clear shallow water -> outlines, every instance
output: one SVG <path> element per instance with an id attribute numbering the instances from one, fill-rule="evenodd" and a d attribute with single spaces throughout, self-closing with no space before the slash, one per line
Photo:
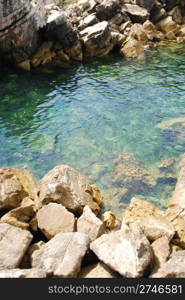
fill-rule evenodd
<path id="1" fill-rule="evenodd" d="M 129 201 L 130 197 L 136 194 L 150 200 L 163 207 L 170 196 L 175 184 L 174 180 L 160 181 L 154 186 L 143 191 L 135 190 L 130 187 L 126 197 L 120 196 L 113 200 L 111 191 L 114 187 L 114 192 L 123 185 L 114 181 L 115 166 L 113 160 L 122 152 L 132 152 L 140 162 L 141 166 L 155 172 L 156 163 L 167 157 L 178 158 L 185 150 L 185 129 L 181 125 L 165 130 L 155 127 L 162 121 L 185 116 L 185 44 L 184 46 L 168 47 L 161 50 L 151 52 L 145 62 L 125 62 L 122 58 L 112 55 L 102 59 L 95 59 L 82 65 L 66 65 L 52 70 L 44 68 L 32 74 L 6 72 L 0 78 L 0 166 L 21 167 L 27 167 L 39 178 L 56 165 L 62 163 L 69 164 L 85 174 L 103 190 L 109 194 L 105 204 L 106 208 L 117 212 Z"/>

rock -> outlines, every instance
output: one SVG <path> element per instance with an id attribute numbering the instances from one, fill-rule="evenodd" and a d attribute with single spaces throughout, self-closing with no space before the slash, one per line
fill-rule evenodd
<path id="1" fill-rule="evenodd" d="M 49 42 L 44 42 L 33 56 L 31 59 L 31 64 L 35 67 L 40 66 L 38 65 L 43 65 L 51 61 L 56 55 L 56 53 L 52 50 L 53 44 L 51 41 Z"/>
<path id="2" fill-rule="evenodd" d="M 146 0 L 148 1 L 144 0 L 135 0 L 134 2 L 139 6 L 140 6 L 148 10 L 148 11 L 152 11 L 151 10 L 156 2 L 158 1 L 156 0 Z"/>
<path id="3" fill-rule="evenodd" d="M 77 213 L 82 213 L 84 206 L 87 205 L 97 214 L 100 210 L 100 206 L 102 202 L 102 197 L 100 191 L 96 188 L 90 184 L 86 177 L 74 169 L 66 165 L 59 165 L 50 171 L 41 179 L 40 184 L 40 193 L 38 201 L 38 208 L 51 202 L 55 202 L 61 204 L 71 211 Z"/>
<path id="4" fill-rule="evenodd" d="M 183 19 L 180 7 L 177 6 L 175 7 L 169 12 L 168 11 L 168 15 L 172 16 L 172 18 L 175 23 L 180 25 L 181 23 L 182 25 Z"/>
<path id="5" fill-rule="evenodd" d="M 143 26 L 143 30 L 144 30 L 146 34 L 148 39 L 151 40 L 156 39 L 160 40 L 164 38 L 164 35 L 159 31 L 157 29 L 153 23 L 148 20 L 144 22 Z"/>
<path id="6" fill-rule="evenodd" d="M 167 16 L 166 10 L 164 8 L 161 2 L 157 1 L 156 2 L 153 7 L 150 13 L 150 20 L 155 24 Z"/>
<path id="7" fill-rule="evenodd" d="M 150 277 L 157 278 L 185 278 L 185 252 L 183 249 L 182 251 L 178 251 L 174 253 L 171 255 L 169 260 L 161 266 L 157 272 L 151 275 L 153 276 Z"/>
<path id="8" fill-rule="evenodd" d="M 74 231 L 75 222 L 75 218 L 73 214 L 66 209 L 65 207 L 60 204 L 54 203 L 50 203 L 48 204 L 43 206 L 37 213 L 38 228 L 39 228 L 48 239 L 50 239 L 59 233 L 72 232 Z"/>
<path id="9" fill-rule="evenodd" d="M 185 118 L 183 117 L 178 117 L 180 118 L 175 118 L 163 121 L 157 124 L 156 128 L 158 128 L 164 130 L 173 130 L 174 127 L 179 127 L 177 126 L 185 127 Z"/>
<path id="10" fill-rule="evenodd" d="M 79 33 L 80 36 L 83 42 L 85 51 L 85 55 L 91 57 L 96 56 L 100 56 L 105 55 L 113 48 L 113 44 L 111 44 L 111 35 L 108 22 L 104 21 L 97 24 L 88 27 Z"/>
<path id="11" fill-rule="evenodd" d="M 105 0 L 100 3 L 100 4 L 96 6 L 96 12 L 97 18 L 101 21 L 109 20 L 114 16 L 115 16 L 117 12 L 119 7 L 118 2 L 117 0 Z"/>
<path id="12" fill-rule="evenodd" d="M 81 278 L 115 278 L 117 277 L 115 273 L 104 264 L 102 263 L 96 263 L 98 264 L 90 265 L 88 266 L 83 268 L 80 273 L 78 277 Z"/>
<path id="13" fill-rule="evenodd" d="M 128 38 L 121 49 L 120 52 L 124 57 L 129 59 L 132 58 L 136 58 L 143 54 L 145 49 L 144 48 L 143 43 L 138 41 L 134 38 Z"/>
<path id="14" fill-rule="evenodd" d="M 14 170 L 15 169 L 5 168 L 1 168 L 0 171 L 0 209 L 9 209 L 17 207 L 21 202 L 28 194 L 27 194 L 19 180 L 16 176 Z"/>
<path id="15" fill-rule="evenodd" d="M 0 278 L 44 278 L 46 277 L 46 273 L 42 270 L 37 269 L 32 268 L 34 269 L 18 269 L 4 270 L 0 270 Z"/>
<path id="16" fill-rule="evenodd" d="M 146 202 L 146 201 L 135 198 L 132 198 L 129 208 L 126 210 L 123 219 L 123 224 L 124 224 L 128 225 L 131 229 L 138 228 L 136 227 L 141 226 L 143 231 L 146 236 L 151 242 L 156 240 L 163 236 L 165 236 L 170 240 L 172 239 L 175 233 L 174 228 L 167 218 L 164 214 L 164 213 L 159 210 L 156 208 L 151 204 Z"/>
<path id="17" fill-rule="evenodd" d="M 136 23 L 132 25 L 130 31 L 129 36 L 137 40 L 138 41 L 144 42 L 143 43 L 144 46 L 147 43 L 148 39 L 147 35 L 146 34 L 142 25 L 143 24 Z"/>
<path id="18" fill-rule="evenodd" d="M 4 214 L 0 221 L 1 222 L 7 223 L 14 226 L 19 227 L 23 229 L 29 229 L 29 223 L 31 219 L 34 215 L 36 211 L 34 201 L 32 201 L 29 197 L 22 200 L 20 207 L 18 207 L 9 211 L 8 213 Z"/>
<path id="19" fill-rule="evenodd" d="M 118 220 L 117 222 L 116 216 L 113 212 L 109 211 L 106 211 L 102 216 L 102 220 L 104 225 L 106 229 L 111 230 L 109 231 L 116 229 L 118 225 Z"/>
<path id="20" fill-rule="evenodd" d="M 90 247 L 98 257 L 102 261 L 113 270 L 119 273 L 125 277 L 142 277 L 145 271 L 151 263 L 152 259 L 152 253 L 151 248 L 149 242 L 141 231 L 136 230 L 134 231 L 124 230 L 121 230 L 108 234 L 103 235 L 99 238 L 91 243 Z"/>
<path id="21" fill-rule="evenodd" d="M 167 16 L 167 17 L 163 19 L 159 22 L 158 22 L 156 26 L 158 27 L 158 29 L 167 34 L 170 32 L 174 33 L 176 35 L 180 30 L 179 24 L 178 26 L 174 21 L 173 22 L 172 16 Z"/>
<path id="22" fill-rule="evenodd" d="M 31 69 L 30 60 L 28 59 L 26 60 L 25 60 L 19 63 L 18 66 L 19 68 L 25 71 L 30 71 Z"/>
<path id="23" fill-rule="evenodd" d="M 27 231 L 13 226 L 5 223 L 1 223 L 0 226 L 0 270 L 7 269 L 11 269 L 19 267 L 19 263 L 20 264 L 23 257 L 30 244 L 32 239 L 32 235 L 31 233 Z"/>
<path id="24" fill-rule="evenodd" d="M 128 4 L 124 4 L 122 7 L 122 11 L 125 12 L 127 12 L 132 22 L 133 21 L 135 23 L 140 23 L 140 22 L 142 23 L 146 21 L 149 15 L 148 11 L 144 8 L 141 7 L 137 5 Z"/>
<path id="25" fill-rule="evenodd" d="M 105 233 L 105 228 L 103 222 L 98 218 L 95 215 L 89 207 L 90 206 L 85 206 L 83 212 L 83 213 L 79 219 L 77 221 L 77 232 L 79 232 L 86 233 L 89 237 L 91 241 L 95 240 L 96 239 L 104 233 Z"/>
<path id="26" fill-rule="evenodd" d="M 174 158 L 169 157 L 165 157 L 167 158 L 162 159 L 157 166 L 161 172 L 172 172 L 174 167 L 175 162 L 176 162 Z"/>
<path id="27" fill-rule="evenodd" d="M 154 257 L 154 267 L 152 273 L 158 272 L 157 271 L 168 259 L 170 255 L 170 247 L 168 238 L 165 236 L 162 237 L 154 241 L 151 245 L 153 251 Z"/>
<path id="28" fill-rule="evenodd" d="M 32 258 L 32 267 L 35 267 L 44 270 L 48 276 L 55 276 L 65 278 L 71 278 L 76 277 L 80 269 L 82 260 L 88 248 L 89 242 L 90 241 L 87 235 L 83 233 L 59 233 L 53 238 L 38 250 L 34 251 Z"/>
<path id="29" fill-rule="evenodd" d="M 83 23 L 87 26 L 91 26 L 97 23 L 98 21 L 98 20 L 95 13 L 88 15 L 83 21 Z"/>

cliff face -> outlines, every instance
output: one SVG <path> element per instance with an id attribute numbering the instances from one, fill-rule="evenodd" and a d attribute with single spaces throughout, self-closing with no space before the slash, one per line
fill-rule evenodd
<path id="1" fill-rule="evenodd" d="M 17 1 L 13 0 L 0 0 L 0 50 L 5 59 L 12 59 L 18 62 L 24 58 L 26 59 L 28 57 L 34 52 L 38 45 L 38 38 L 39 40 L 38 30 L 45 25 L 45 9 L 43 0 L 34 1 L 26 0 L 21 0 Z"/>

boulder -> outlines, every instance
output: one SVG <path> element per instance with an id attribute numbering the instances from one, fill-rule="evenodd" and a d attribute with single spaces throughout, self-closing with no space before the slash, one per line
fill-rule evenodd
<path id="1" fill-rule="evenodd" d="M 117 278 L 116 273 L 115 273 L 104 264 L 102 263 L 96 263 L 98 264 L 90 265 L 88 266 L 83 268 L 80 273 L 78 277 L 81 278 Z"/>
<path id="2" fill-rule="evenodd" d="M 37 217 L 38 227 L 48 239 L 50 239 L 59 233 L 73 232 L 74 230 L 75 223 L 75 219 L 74 215 L 70 212 L 63 206 L 60 204 L 54 203 L 50 203 L 48 204 L 43 206 L 37 213 Z"/>
<path id="3" fill-rule="evenodd" d="M 81 31 L 79 34 L 83 42 L 84 46 L 85 55 L 91 57 L 96 56 L 100 56 L 105 55 L 113 48 L 113 44 L 111 42 L 111 33 L 109 27 L 108 21 L 104 21 L 99 23 L 92 26 L 90 26 Z"/>
<path id="4" fill-rule="evenodd" d="M 65 278 L 71 278 L 76 277 L 81 267 L 81 263 L 84 256 L 87 250 L 90 241 L 87 235 L 83 233 L 59 233 L 57 235 L 44 245 L 42 246 L 40 250 L 36 250 L 32 255 L 32 267 L 41 269 L 46 272 L 47 276 L 53 276 Z"/>
<path id="5" fill-rule="evenodd" d="M 95 215 L 92 211 L 89 206 L 85 206 L 83 212 L 83 213 L 77 221 L 77 232 L 81 232 L 86 233 L 89 237 L 91 241 L 95 240 L 96 239 L 104 233 L 105 233 L 105 228 L 103 222 L 98 218 Z"/>
<path id="6" fill-rule="evenodd" d="M 172 32 L 176 35 L 180 30 L 180 26 L 175 23 L 172 17 L 173 16 L 168 16 L 166 17 L 156 24 L 157 28 L 161 31 L 167 34 L 170 32 Z"/>
<path id="7" fill-rule="evenodd" d="M 124 4 L 122 7 L 122 11 L 127 13 L 129 16 L 132 22 L 137 23 L 142 23 L 146 21 L 149 16 L 149 14 L 147 10 L 147 9 L 144 8 L 137 5 L 129 4 Z"/>
<path id="8" fill-rule="evenodd" d="M 91 243 L 90 246 L 91 250 L 98 256 L 98 258 L 113 270 L 117 272 L 121 275 L 125 277 L 142 277 L 144 273 L 147 269 L 151 263 L 152 259 L 152 253 L 149 241 L 147 239 L 141 231 L 137 230 L 132 231 L 125 229 L 103 235 L 99 238 Z"/>
<path id="9" fill-rule="evenodd" d="M 46 273 L 42 270 L 36 269 L 37 268 L 33 268 L 31 269 L 18 269 L 4 270 L 0 270 L 0 278 L 44 278 L 46 277 Z"/>
<path id="10" fill-rule="evenodd" d="M 119 4 L 117 0 L 105 0 L 100 3 L 100 4 L 96 6 L 96 12 L 97 18 L 101 21 L 109 20 L 114 16 L 115 16 L 119 8 Z"/>
<path id="11" fill-rule="evenodd" d="M 154 263 L 153 261 L 154 267 L 152 273 L 158 272 L 157 271 L 168 259 L 170 255 L 170 247 L 168 238 L 165 236 L 162 237 L 154 241 L 151 245 L 153 251 L 154 257 Z"/>
<path id="12" fill-rule="evenodd" d="M 148 39 L 151 40 L 155 39 L 160 40 L 164 38 L 164 36 L 162 32 L 158 31 L 156 27 L 151 21 L 148 20 L 144 22 L 143 26 L 143 30 L 144 30 L 146 34 Z"/>
<path id="13" fill-rule="evenodd" d="M 40 184 L 40 193 L 37 205 L 41 207 L 51 202 L 55 202 L 61 204 L 74 213 L 81 214 L 83 210 L 84 206 L 88 205 L 93 211 L 93 212 L 98 213 L 100 210 L 100 206 L 102 202 L 102 197 L 100 191 L 96 187 L 91 185 L 85 176 L 80 173 L 67 165 L 59 165 L 50 171 L 41 179 Z"/>
<path id="14" fill-rule="evenodd" d="M 27 195 L 28 195 L 23 186 L 15 174 L 14 169 L 6 168 L 1 168 L 0 171 L 0 210 L 3 209 L 7 209 L 16 208 Z"/>
<path id="15" fill-rule="evenodd" d="M 147 34 L 146 34 L 144 29 L 142 25 L 143 24 L 136 23 L 132 25 L 130 31 L 129 36 L 134 38 L 138 41 L 144 42 L 143 43 L 144 46 L 147 43 L 148 39 Z"/>
<path id="16" fill-rule="evenodd" d="M 29 229 L 29 223 L 31 219 L 34 215 L 36 211 L 35 205 L 33 200 L 32 200 L 28 197 L 24 199 L 23 200 L 20 206 L 16 208 L 9 211 L 8 213 L 4 214 L 0 221 L 1 222 L 7 223 L 14 226 L 19 227 L 23 229 Z"/>
<path id="17" fill-rule="evenodd" d="M 185 250 L 181 250 L 183 251 L 178 251 L 173 253 L 170 257 L 170 258 L 166 263 L 162 264 L 162 265 L 156 273 L 152 274 L 151 278 L 185 278 Z"/>
<path id="18" fill-rule="evenodd" d="M 1 223 L 0 226 L 0 270 L 17 268 L 21 262 L 22 259 L 31 242 L 32 238 L 32 234 L 31 233 L 27 231 L 11 225 L 5 223 Z"/>

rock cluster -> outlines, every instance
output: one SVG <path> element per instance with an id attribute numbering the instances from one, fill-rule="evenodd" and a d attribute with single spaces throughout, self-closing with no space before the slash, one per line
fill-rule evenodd
<path id="1" fill-rule="evenodd" d="M 126 58 L 134 58 L 143 56 L 144 52 L 162 40 L 175 40 L 179 43 L 184 42 L 185 38 L 185 4 L 184 0 L 149 0 L 78 0 L 68 5 L 63 5 L 63 1 L 29 0 L 8 2 L 6 6 L 2 0 L 0 0 L 0 51 L 3 57 L 9 60 L 13 59 L 16 63 L 20 67 L 26 70 L 54 61 L 56 63 L 63 61 L 75 60 L 80 61 L 88 57 L 103 56 L 109 53 L 112 49 L 116 49 Z"/>
<path id="2" fill-rule="evenodd" d="M 115 216 L 110 210 L 97 217 L 97 213 L 100 213 L 102 202 L 101 192 L 95 186 L 90 184 L 86 177 L 67 165 L 59 165 L 45 175 L 38 183 L 27 170 L 4 168 L 0 169 L 0 266 L 0 278 L 58 277 L 65 278 L 77 277 L 82 278 L 93 278 L 138 277 L 184 277 L 185 259 L 185 200 L 185 187 L 184 183 L 185 169 L 185 154 L 180 161 L 180 170 L 175 191 L 166 211 L 162 211 L 151 203 L 137 198 L 132 198 L 129 206 L 124 213 L 120 228 Z M 166 160 L 160 163 L 159 168 L 170 168 L 172 160 Z M 118 159 L 125 163 L 130 159 L 129 155 L 123 157 L 123 155 Z"/>

